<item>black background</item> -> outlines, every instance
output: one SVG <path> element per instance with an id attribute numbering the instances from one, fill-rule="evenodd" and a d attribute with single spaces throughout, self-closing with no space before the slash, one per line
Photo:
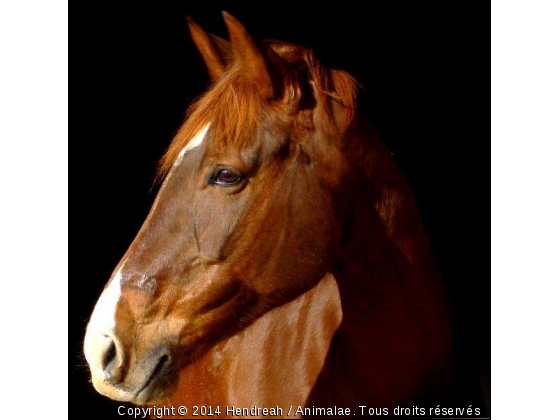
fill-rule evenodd
<path id="1" fill-rule="evenodd" d="M 207 7 L 171 3 L 165 7 L 125 6 L 115 2 L 99 7 L 84 7 L 74 16 L 76 51 L 71 152 L 73 207 L 69 317 L 69 350 L 70 418 L 117 418 L 117 404 L 94 392 L 81 349 L 86 323 L 100 292 L 146 216 L 158 188 L 153 188 L 155 165 L 181 123 L 188 104 L 208 86 L 204 65 L 189 37 L 185 17 L 190 14 L 208 31 L 227 37 L 220 10 L 227 10 L 239 18 L 256 38 L 274 38 L 312 47 L 324 64 L 349 71 L 361 84 L 359 108 L 373 120 L 412 186 L 437 259 L 453 302 L 458 348 L 471 360 L 489 399 L 490 328 L 489 163 L 489 60 L 489 10 L 458 4 L 393 3 L 389 6 L 342 2 L 330 7 L 328 2 L 313 4 L 263 3 L 243 7 L 206 1 Z"/>

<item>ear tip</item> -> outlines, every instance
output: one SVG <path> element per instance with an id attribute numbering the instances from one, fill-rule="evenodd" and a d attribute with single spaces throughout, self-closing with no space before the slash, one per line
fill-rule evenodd
<path id="1" fill-rule="evenodd" d="M 226 11 L 222 11 L 222 15 L 225 21 L 228 22 L 238 22 L 238 21 L 233 15 Z"/>
<path id="2" fill-rule="evenodd" d="M 189 29 L 193 30 L 194 29 L 200 28 L 200 27 L 196 22 L 191 16 L 186 16 L 186 20 L 189 27 Z"/>
<path id="3" fill-rule="evenodd" d="M 186 17 L 186 18 L 188 26 L 190 33 L 193 38 L 194 39 L 207 36 L 205 31 L 194 19 L 189 16 Z"/>

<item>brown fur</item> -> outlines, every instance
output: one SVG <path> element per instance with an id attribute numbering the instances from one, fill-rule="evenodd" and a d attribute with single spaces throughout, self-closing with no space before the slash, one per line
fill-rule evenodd
<path id="1" fill-rule="evenodd" d="M 123 260 L 120 298 L 115 330 L 94 332 L 107 335 L 120 344 L 116 357 L 123 362 L 109 369 L 113 379 L 95 383 L 104 394 L 139 403 L 221 406 L 223 418 L 226 405 L 261 406 L 288 406 L 347 407 L 359 415 L 358 405 L 390 407 L 444 398 L 453 378 L 449 315 L 445 293 L 409 187 L 372 126 L 356 112 L 356 82 L 348 73 L 323 67 L 310 50 L 280 41 L 255 42 L 235 18 L 225 15 L 233 46 L 229 52 L 227 41 L 219 40 L 220 48 L 208 47 L 211 37 L 198 26 L 192 32 L 216 83 L 190 108 L 187 118 L 161 161 L 159 176 L 164 180 L 155 205 Z M 247 177 L 234 187 L 215 187 L 208 178 L 222 165 L 235 168 Z M 211 124 L 203 144 L 176 160 L 191 138 L 206 124 Z M 153 382 L 147 381 L 159 360 L 165 366 Z"/>
<path id="2" fill-rule="evenodd" d="M 247 80 L 241 67 L 233 65 L 227 69 L 210 89 L 189 107 L 185 123 L 180 128 L 160 162 L 158 169 L 158 179 L 163 180 L 181 151 L 195 134 L 211 120 L 216 131 L 216 137 L 235 147 L 241 147 L 253 138 L 255 128 L 262 120 L 266 114 L 266 108 L 277 106 L 274 102 L 270 103 L 262 97 L 251 80 Z M 300 72 L 306 73 L 309 77 L 306 82 L 315 85 L 317 105 L 331 121 L 334 119 L 333 100 L 344 107 L 343 131 L 353 120 L 356 108 L 357 84 L 354 78 L 344 71 L 324 68 L 312 51 L 291 44 L 275 41 L 266 42 L 280 57 Z M 302 96 L 300 81 L 293 77 L 283 80 L 285 90 L 291 93 L 291 100 L 297 102 Z"/>

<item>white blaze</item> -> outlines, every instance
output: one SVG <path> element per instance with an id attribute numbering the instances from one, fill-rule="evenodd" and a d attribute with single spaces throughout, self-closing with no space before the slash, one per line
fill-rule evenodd
<path id="1" fill-rule="evenodd" d="M 100 370 L 102 361 L 99 355 L 104 353 L 105 349 L 110 345 L 112 341 L 108 334 L 112 334 L 116 324 L 116 309 L 121 293 L 122 270 L 126 261 L 121 264 L 119 269 L 108 285 L 103 291 L 95 307 L 90 319 L 87 329 L 84 344 L 84 353 L 88 362 L 92 368 L 94 367 Z"/>
<path id="2" fill-rule="evenodd" d="M 196 134 L 180 152 L 176 161 L 175 164 L 176 165 L 182 160 L 186 152 L 195 148 L 199 146 L 202 142 L 209 128 L 210 124 L 208 123 Z"/>
<path id="3" fill-rule="evenodd" d="M 90 323 L 98 324 L 103 328 L 110 329 L 114 328 L 115 324 L 116 307 L 121 294 L 121 287 L 122 273 L 124 262 L 115 275 L 106 289 L 102 293 L 96 305 L 91 318 Z"/>
<path id="4" fill-rule="evenodd" d="M 90 357 L 108 342 L 111 341 L 105 336 L 112 333 L 116 324 L 116 310 L 121 294 L 121 285 L 123 268 L 127 260 L 125 260 L 120 267 L 108 286 L 102 293 L 94 309 L 88 326 L 84 343 L 86 358 L 90 364 L 100 363 L 97 357 Z M 204 139 L 210 125 L 209 122 L 190 140 L 180 153 L 174 165 L 175 166 L 182 160 L 186 152 L 199 146 Z M 152 290 L 155 288 L 154 280 L 141 277 L 136 286 Z M 152 207 L 153 209 L 157 204 L 158 196 Z"/>
<path id="5" fill-rule="evenodd" d="M 173 165 L 172 169 L 179 165 L 187 151 L 191 150 L 201 145 L 209 128 L 210 123 L 208 123 L 193 137 L 181 151 L 177 157 Z M 152 206 L 152 210 L 155 209 L 159 201 L 160 195 L 158 194 Z M 167 176 L 163 183 L 162 187 L 167 183 Z"/>

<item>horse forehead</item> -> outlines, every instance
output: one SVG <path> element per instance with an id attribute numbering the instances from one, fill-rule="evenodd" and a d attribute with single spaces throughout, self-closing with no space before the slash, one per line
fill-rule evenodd
<path id="1" fill-rule="evenodd" d="M 187 152 L 201 145 L 207 133 L 211 123 L 208 123 L 200 129 L 188 142 L 183 148 L 177 157 L 175 164 L 176 165 L 181 161 L 186 153 Z"/>

